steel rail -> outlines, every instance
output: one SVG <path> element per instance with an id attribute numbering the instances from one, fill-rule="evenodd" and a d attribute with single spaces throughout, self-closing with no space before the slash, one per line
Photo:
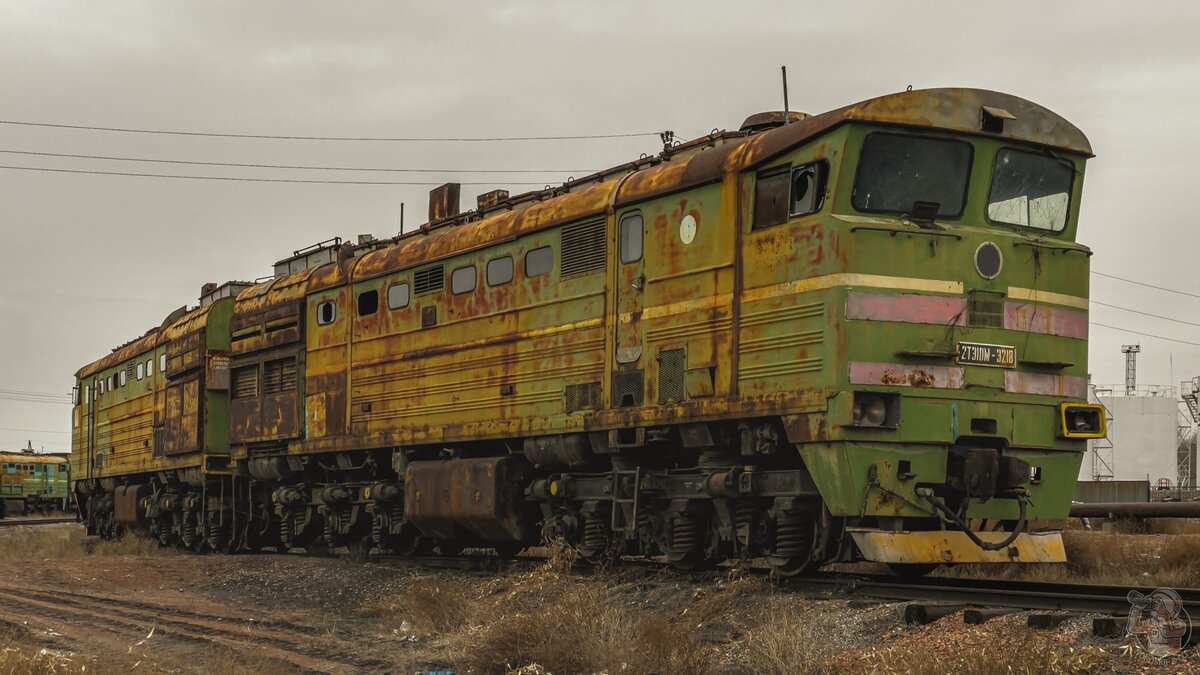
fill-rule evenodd
<path id="1" fill-rule="evenodd" d="M 1037 582 L 949 577 L 930 577 L 908 578 L 884 575 L 831 572 L 803 576 L 779 578 L 780 585 L 786 589 L 859 596 L 884 600 L 950 603 L 982 607 L 999 607 L 1030 610 L 1076 612 L 1117 615 L 1129 613 L 1131 591 L 1149 596 L 1156 588 L 1090 584 Z M 544 564 L 545 557 L 521 555 L 513 560 L 484 555 L 437 556 L 412 556 L 384 555 L 369 557 L 371 561 L 485 573 Z M 708 576 L 727 573 L 739 569 L 750 574 L 771 576 L 770 566 L 756 564 L 748 567 L 722 566 L 707 571 L 691 572 L 675 570 L 664 562 L 651 559 L 624 559 L 611 569 L 639 567 L 691 576 Z M 1183 600 L 1184 608 L 1192 616 L 1200 617 L 1200 589 L 1174 589 Z M 591 568 L 577 566 L 582 572 Z"/>
<path id="2" fill-rule="evenodd" d="M 43 518 L 37 518 L 33 519 L 18 517 L 12 517 L 8 518 L 0 519 L 0 527 L 8 526 L 29 525 L 45 525 L 63 523 L 73 523 L 78 521 L 75 517 Z"/>
<path id="3" fill-rule="evenodd" d="M 1064 611 L 1109 614 L 1127 614 L 1131 607 L 1130 592 L 1150 595 L 1156 588 L 1068 583 L 1056 583 L 939 577 L 907 579 L 881 575 L 860 575 L 841 573 L 787 579 L 789 585 L 833 592 L 847 593 L 888 600 L 945 602 L 984 607 L 1006 607 L 1019 609 Z M 1200 616 L 1200 589 L 1174 589 L 1180 596 L 1187 611 L 1194 616 Z"/>

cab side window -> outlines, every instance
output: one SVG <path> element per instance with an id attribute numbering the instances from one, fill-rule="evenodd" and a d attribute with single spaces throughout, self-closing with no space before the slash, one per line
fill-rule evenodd
<path id="1" fill-rule="evenodd" d="M 783 167 L 760 172 L 756 177 L 754 215 L 751 230 L 759 230 L 784 223 L 790 218 L 818 212 L 822 208 L 828 173 L 827 162 L 820 161 L 803 165 L 797 168 Z"/>
<path id="2" fill-rule="evenodd" d="M 817 162 L 794 169 L 791 174 L 791 188 L 789 214 L 793 217 L 814 213 L 821 210 L 825 193 L 827 166 L 826 162 Z"/>

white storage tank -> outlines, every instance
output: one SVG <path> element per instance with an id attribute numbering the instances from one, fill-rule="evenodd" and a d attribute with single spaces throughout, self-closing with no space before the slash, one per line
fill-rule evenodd
<path id="1" fill-rule="evenodd" d="M 1168 479 L 1173 487 L 1177 483 L 1178 403 L 1173 387 L 1143 386 L 1128 392 L 1123 385 L 1112 387 L 1097 387 L 1095 391 L 1096 399 L 1105 406 L 1110 417 L 1108 439 L 1111 444 L 1112 480 L 1149 480 L 1152 487 L 1161 479 Z M 1080 481 L 1094 478 L 1091 459 L 1086 456 L 1079 474 Z"/>

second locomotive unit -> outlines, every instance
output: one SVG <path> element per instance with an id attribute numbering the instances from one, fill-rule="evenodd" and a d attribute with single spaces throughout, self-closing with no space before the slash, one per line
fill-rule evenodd
<path id="1" fill-rule="evenodd" d="M 757 114 L 737 132 L 717 132 L 625 165 L 526 196 L 491 192 L 472 213 L 458 214 L 456 185 L 432 193 L 429 222 L 416 233 L 381 242 L 314 247 L 280 263 L 269 282 L 206 288 L 202 303 L 79 372 L 72 477 L 90 531 L 111 534 L 133 528 L 193 548 L 344 547 L 409 552 L 487 547 L 507 555 L 548 538 L 563 538 L 591 560 L 622 553 L 663 556 L 686 569 L 733 557 L 762 557 L 786 575 L 832 561 L 871 560 L 916 573 L 942 563 L 1063 561 L 1061 536 L 1031 523 L 1066 518 L 1086 439 L 1104 435 L 1102 410 L 1086 403 L 1088 249 L 1075 241 L 1088 140 L 1076 127 L 1046 108 L 1011 95 L 974 89 L 935 89 L 887 95 L 820 115 Z"/>

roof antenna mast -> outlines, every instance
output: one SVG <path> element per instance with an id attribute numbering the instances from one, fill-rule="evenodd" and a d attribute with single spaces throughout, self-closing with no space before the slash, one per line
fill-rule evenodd
<path id="1" fill-rule="evenodd" d="M 790 112 L 788 98 L 788 83 L 787 79 L 786 66 L 781 66 L 782 83 L 783 87 L 784 119 L 784 124 L 787 124 L 790 120 Z"/>

